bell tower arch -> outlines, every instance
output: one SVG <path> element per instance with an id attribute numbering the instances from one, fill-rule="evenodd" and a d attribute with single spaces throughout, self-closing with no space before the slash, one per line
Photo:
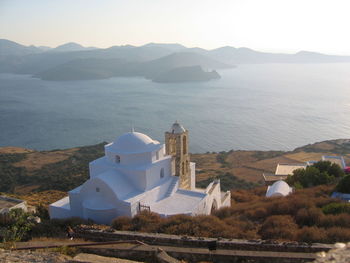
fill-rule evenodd
<path id="1" fill-rule="evenodd" d="M 183 189 L 191 189 L 191 177 L 190 162 L 190 158 L 188 150 L 189 149 L 188 144 L 189 143 L 188 136 L 188 131 L 180 124 L 176 121 L 171 127 L 170 131 L 165 132 L 165 136 L 166 154 L 173 156 L 173 166 L 175 171 L 175 175 L 179 177 L 179 187 Z"/>

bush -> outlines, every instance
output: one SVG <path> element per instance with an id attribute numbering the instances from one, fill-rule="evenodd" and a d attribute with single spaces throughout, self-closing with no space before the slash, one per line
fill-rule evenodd
<path id="1" fill-rule="evenodd" d="M 305 242 L 309 243 L 318 242 L 325 242 L 327 237 L 326 235 L 326 231 L 324 229 L 313 226 L 311 227 L 306 226 L 297 231 L 297 240 L 300 242 Z"/>
<path id="2" fill-rule="evenodd" d="M 344 214 L 330 215 L 325 215 L 319 220 L 318 225 L 318 226 L 326 228 L 330 228 L 335 226 L 347 228 L 350 228 L 350 215 L 348 214 L 342 213 Z"/>
<path id="3" fill-rule="evenodd" d="M 350 229 L 346 228 L 338 227 L 334 227 L 327 229 L 327 238 L 326 242 L 330 243 L 341 242 L 348 242 L 350 239 Z"/>
<path id="4" fill-rule="evenodd" d="M 350 204 L 346 203 L 331 203 L 322 207 L 322 210 L 324 214 L 332 214 L 349 213 L 350 215 Z"/>
<path id="5" fill-rule="evenodd" d="M 298 229 L 298 225 L 296 224 L 291 216 L 287 215 L 275 215 L 267 218 L 262 225 L 261 228 L 258 233 L 260 234 L 263 239 L 275 239 L 290 240 L 294 240 L 295 238 L 295 234 Z"/>
<path id="6" fill-rule="evenodd" d="M 132 229 L 133 231 L 150 232 L 157 232 L 157 230 L 162 220 L 160 216 L 156 213 L 145 210 L 141 212 L 132 218 L 131 222 L 133 226 Z"/>
<path id="7" fill-rule="evenodd" d="M 179 235 L 187 235 L 192 236 L 196 235 L 197 232 L 198 234 L 198 228 L 201 227 L 197 225 L 194 219 L 194 217 L 186 215 L 175 215 L 170 217 L 166 218 L 160 226 L 159 230 L 163 233 Z"/>
<path id="8" fill-rule="evenodd" d="M 336 191 L 342 193 L 350 193 L 350 175 L 346 175 L 348 176 L 343 177 L 339 182 L 336 187 Z"/>
<path id="9" fill-rule="evenodd" d="M 299 209 L 295 217 L 296 222 L 301 226 L 312 226 L 318 224 L 323 216 L 322 210 L 318 208 L 314 207 L 310 207 L 312 208 L 303 208 Z"/>
<path id="10" fill-rule="evenodd" d="M 73 218 L 61 219 L 57 219 L 45 220 L 41 223 L 34 226 L 31 231 L 31 236 L 34 237 L 65 237 L 66 235 L 67 227 L 69 226 L 73 228 L 74 227 L 82 224 L 87 225 L 91 224 L 92 223 L 88 221 L 77 217 L 71 217 Z"/>
<path id="11" fill-rule="evenodd" d="M 298 169 L 293 171 L 293 175 L 288 176 L 286 182 L 291 185 L 295 186 L 296 188 L 305 187 L 303 188 L 311 187 L 319 185 L 335 183 L 337 177 L 338 178 L 344 176 L 344 172 L 339 165 L 330 163 L 329 161 L 319 161 L 313 165 L 309 166 L 304 169 Z"/>
<path id="12" fill-rule="evenodd" d="M 113 228 L 117 230 L 128 231 L 133 229 L 133 225 L 132 224 L 131 219 L 130 217 L 122 216 L 113 220 L 111 225 L 112 227 Z"/>
<path id="13" fill-rule="evenodd" d="M 31 214 L 23 211 L 22 209 L 11 209 L 5 219 L 0 221 L 0 239 L 4 242 L 15 242 L 29 239 L 29 232 L 34 227 L 34 223 L 27 219 Z"/>

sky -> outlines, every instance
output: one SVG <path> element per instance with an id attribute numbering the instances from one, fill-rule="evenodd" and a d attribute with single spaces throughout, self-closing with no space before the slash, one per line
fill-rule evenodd
<path id="1" fill-rule="evenodd" d="M 7 39 L 26 45 L 46 46 L 55 47 L 67 42 L 76 42 L 85 46 L 93 46 L 103 48 L 112 46 L 129 44 L 139 46 L 150 42 L 165 43 L 180 43 L 188 47 L 200 47 L 208 49 L 213 49 L 223 46 L 246 47 L 262 51 L 292 53 L 304 50 L 333 54 L 350 55 L 350 36 L 349 32 L 350 20 L 350 0 L 172 0 L 17 0 L 0 0 L 0 38 Z"/>

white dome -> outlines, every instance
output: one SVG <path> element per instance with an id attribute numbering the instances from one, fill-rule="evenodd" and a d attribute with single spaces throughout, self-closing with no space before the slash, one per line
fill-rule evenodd
<path id="1" fill-rule="evenodd" d="M 124 154 L 139 153 L 150 152 L 155 150 L 161 147 L 161 145 L 159 142 L 152 139 L 148 136 L 144 134 L 137 132 L 128 132 L 119 137 L 110 145 L 110 149 L 118 153 Z"/>
<path id="2" fill-rule="evenodd" d="M 184 127 L 176 121 L 172 126 L 170 130 L 170 133 L 176 133 L 174 134 L 183 133 L 186 131 Z"/>
<path id="3" fill-rule="evenodd" d="M 279 196 L 286 196 L 288 195 L 292 192 L 292 188 L 285 182 L 281 180 L 277 181 L 275 183 L 268 187 L 266 194 L 266 197 Z"/>

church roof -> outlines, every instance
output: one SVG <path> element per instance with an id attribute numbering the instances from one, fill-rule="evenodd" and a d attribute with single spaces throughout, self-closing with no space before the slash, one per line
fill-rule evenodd
<path id="1" fill-rule="evenodd" d="M 266 193 L 266 197 L 279 196 L 286 196 L 292 192 L 292 188 L 285 182 L 281 180 L 280 180 L 269 186 Z"/>
<path id="2" fill-rule="evenodd" d="M 136 195 L 141 193 L 141 191 L 137 190 L 135 187 L 125 176 L 114 170 L 110 170 L 101 174 L 94 178 L 101 180 L 107 185 L 110 187 L 110 188 L 115 194 L 119 200 L 124 200 L 130 198 L 130 196 Z"/>
<path id="3" fill-rule="evenodd" d="M 170 130 L 170 133 L 176 133 L 174 134 L 182 133 L 186 131 L 184 127 L 176 121 L 172 126 Z"/>
<path id="4" fill-rule="evenodd" d="M 106 146 L 110 149 L 109 150 L 122 154 L 143 153 L 147 152 L 151 152 L 157 149 L 161 148 L 161 144 L 157 141 L 152 139 L 148 136 L 142 133 L 132 131 L 124 134 L 119 137 L 112 143 Z"/>

